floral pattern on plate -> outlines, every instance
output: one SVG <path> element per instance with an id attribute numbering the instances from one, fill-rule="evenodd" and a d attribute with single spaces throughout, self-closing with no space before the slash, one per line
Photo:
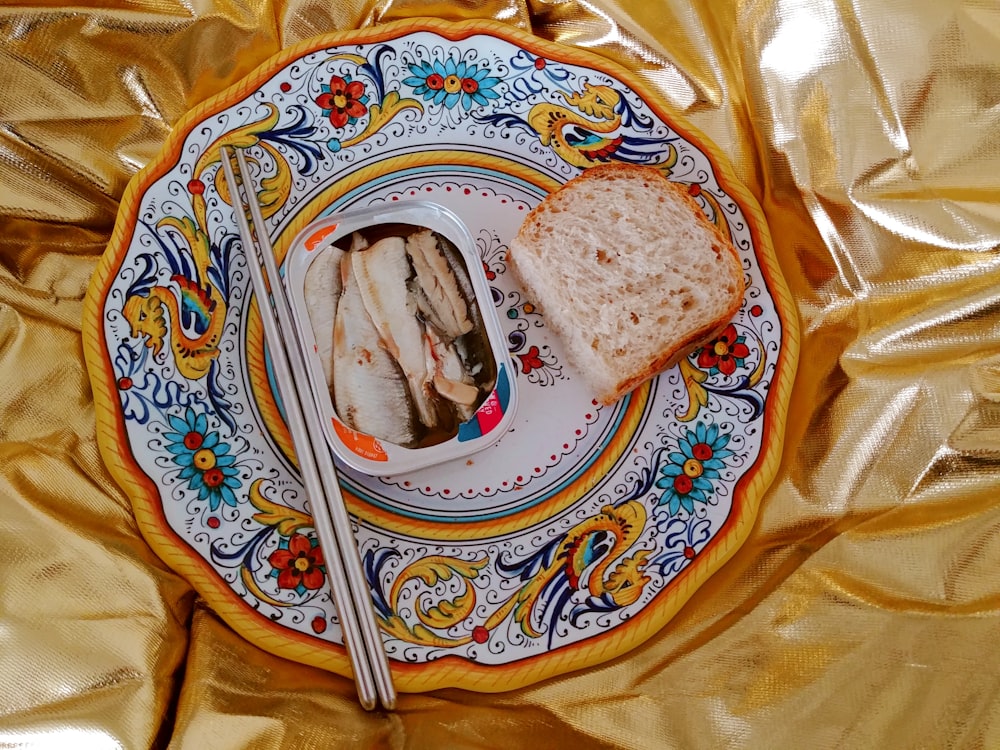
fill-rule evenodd
<path id="1" fill-rule="evenodd" d="M 655 633 L 745 539 L 777 462 L 797 347 L 793 308 L 773 257 L 762 213 L 712 144 L 674 116 L 634 76 L 593 55 L 543 42 L 499 24 L 423 21 L 396 24 L 314 40 L 278 56 L 236 86 L 196 109 L 182 122 L 157 160 L 137 177 L 124 200 L 117 228 L 88 296 L 85 336 L 104 457 L 133 500 L 142 529 L 159 554 L 183 573 L 235 628 L 267 649 L 345 674 L 349 671 L 318 545 L 274 385 L 219 157 L 223 144 L 245 148 L 255 177 L 268 229 L 280 261 L 297 231 L 311 220 L 344 209 L 418 198 L 438 201 L 462 216 L 477 242 L 516 369 L 522 401 L 514 425 L 497 446 L 470 458 L 403 476 L 376 479 L 344 469 L 342 481 L 389 655 L 402 690 L 424 690 L 447 685 L 486 690 L 511 688 L 617 656 Z M 741 254 L 747 284 L 746 303 L 722 335 L 612 407 L 599 407 L 571 370 L 536 301 L 527 298 L 506 269 L 505 248 L 529 208 L 588 165 L 614 160 L 653 165 L 687 189 Z"/>

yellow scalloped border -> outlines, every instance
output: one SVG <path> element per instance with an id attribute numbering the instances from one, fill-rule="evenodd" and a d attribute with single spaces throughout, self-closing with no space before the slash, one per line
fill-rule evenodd
<path id="1" fill-rule="evenodd" d="M 501 666 L 479 665 L 454 655 L 426 664 L 392 663 L 393 673 L 399 691 L 418 692 L 453 686 L 488 692 L 510 690 L 623 655 L 657 633 L 705 581 L 731 557 L 749 536 L 763 495 L 777 472 L 799 348 L 798 320 L 794 301 L 779 269 L 764 214 L 755 198 L 737 179 L 726 157 L 708 138 L 660 103 L 660 95 L 627 69 L 593 53 L 542 40 L 499 22 L 477 20 L 455 23 L 431 19 L 410 19 L 380 26 L 320 36 L 290 47 L 267 61 L 240 82 L 195 107 L 174 127 L 159 155 L 128 183 L 108 249 L 97 265 L 83 308 L 83 347 L 94 393 L 98 444 L 110 472 L 131 499 L 140 530 L 155 552 L 193 585 L 210 606 L 244 638 L 277 655 L 345 675 L 351 674 L 343 648 L 290 630 L 261 617 L 245 604 L 187 544 L 167 526 L 156 487 L 139 469 L 127 447 L 126 434 L 102 322 L 103 303 L 127 251 L 142 193 L 171 167 L 191 126 L 241 100 L 291 61 L 307 53 L 342 44 L 387 42 L 418 31 L 432 31 L 454 42 L 476 35 L 491 35 L 545 57 L 602 70 L 634 90 L 660 118 L 702 148 L 714 168 L 720 187 L 741 206 L 749 224 L 762 274 L 775 303 L 784 336 L 763 418 L 762 449 L 757 461 L 734 487 L 732 512 L 719 533 L 668 588 L 624 626 L 563 648 Z"/>

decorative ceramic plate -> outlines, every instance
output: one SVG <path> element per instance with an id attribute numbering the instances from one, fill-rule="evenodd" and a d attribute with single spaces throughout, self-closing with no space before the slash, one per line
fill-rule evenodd
<path id="1" fill-rule="evenodd" d="M 274 383 L 219 158 L 223 143 L 247 149 L 279 261 L 301 226 L 333 212 L 414 199 L 435 201 L 459 214 L 474 235 L 505 331 L 520 394 L 517 418 L 497 445 L 473 456 L 406 475 L 376 479 L 344 469 L 342 483 L 398 686 L 406 692 L 453 686 L 489 691 L 509 689 L 616 657 L 655 634 L 744 541 L 777 465 L 797 350 L 794 309 L 775 262 L 763 215 L 714 146 L 665 107 L 637 77 L 592 54 L 547 43 L 495 22 L 454 24 L 427 19 L 323 37 L 285 51 L 235 86 L 198 107 L 179 125 L 161 153 L 128 187 L 110 246 L 95 275 L 87 302 L 84 336 L 104 460 L 130 496 L 148 542 L 240 633 L 267 650 L 346 675 L 350 669 Z M 505 265 L 506 245 L 531 207 L 583 168 L 608 159 L 654 165 L 687 187 L 713 222 L 731 237 L 743 260 L 747 290 L 744 305 L 720 337 L 610 408 L 599 406 L 573 371 L 532 301 L 520 292 Z M 594 205 L 595 222 L 610 207 Z"/>

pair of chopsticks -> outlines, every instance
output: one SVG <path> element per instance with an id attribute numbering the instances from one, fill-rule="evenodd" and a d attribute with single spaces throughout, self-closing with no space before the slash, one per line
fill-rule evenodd
<path id="1" fill-rule="evenodd" d="M 326 443 L 316 402 L 309 384 L 293 376 L 293 372 L 306 374 L 306 366 L 271 244 L 266 231 L 255 187 L 242 149 L 231 148 L 237 164 L 239 179 L 234 171 L 229 147 L 221 147 L 222 167 L 227 180 L 248 267 L 288 424 L 303 478 L 334 599 L 355 678 L 360 703 L 367 710 L 373 710 L 379 701 L 387 711 L 395 708 L 396 696 L 388 661 L 350 520 L 342 496 L 332 455 Z M 247 219 L 245 206 L 249 211 L 256 233 L 256 242 Z"/>

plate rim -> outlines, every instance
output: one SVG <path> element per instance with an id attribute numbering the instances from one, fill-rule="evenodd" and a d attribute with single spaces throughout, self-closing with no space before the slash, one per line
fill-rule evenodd
<path id="1" fill-rule="evenodd" d="M 577 643 L 500 665 L 477 664 L 454 654 L 424 663 L 391 662 L 398 689 L 404 692 L 421 692 L 453 686 L 483 692 L 502 692 L 523 687 L 557 675 L 601 664 L 632 651 L 666 626 L 693 594 L 735 554 L 750 534 L 764 496 L 778 471 L 799 354 L 800 332 L 797 307 L 776 258 L 767 221 L 759 202 L 737 177 L 728 158 L 715 143 L 677 111 L 637 73 L 596 52 L 543 39 L 517 27 L 495 20 L 473 19 L 458 22 L 419 17 L 358 29 L 340 30 L 312 37 L 273 54 L 236 82 L 190 109 L 177 121 L 152 160 L 131 178 L 121 198 L 113 232 L 90 280 L 83 308 L 82 333 L 84 356 L 93 393 L 98 447 L 110 474 L 126 494 L 134 510 L 139 531 L 159 558 L 184 578 L 215 612 L 244 639 L 276 655 L 343 675 L 352 673 L 343 646 L 309 636 L 272 622 L 254 612 L 166 521 L 159 492 L 154 482 L 142 472 L 127 441 L 124 417 L 115 387 L 110 354 L 102 323 L 105 298 L 130 246 L 142 195 L 171 168 L 194 125 L 239 101 L 294 59 L 331 46 L 388 42 L 422 31 L 435 33 L 452 42 L 485 34 L 559 61 L 598 69 L 626 85 L 675 131 L 696 144 L 710 162 L 720 188 L 739 205 L 747 219 L 759 268 L 782 328 L 781 345 L 763 414 L 761 454 L 748 472 L 733 486 L 732 511 L 707 550 L 673 579 L 665 591 L 630 620 L 626 628 L 609 630 Z"/>

